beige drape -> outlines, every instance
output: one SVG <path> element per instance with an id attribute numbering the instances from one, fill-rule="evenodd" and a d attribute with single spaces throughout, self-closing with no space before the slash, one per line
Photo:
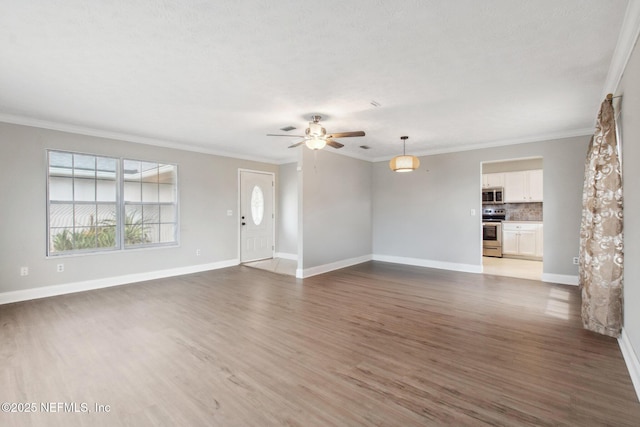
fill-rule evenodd
<path id="1" fill-rule="evenodd" d="M 623 213 L 621 172 L 617 148 L 614 113 L 610 95 L 601 105 L 594 135 L 587 154 L 583 192 L 583 210 L 581 228 L 579 278 L 582 294 L 582 320 L 585 328 L 609 336 L 618 337 L 621 331 L 622 323 L 623 251 Z"/>

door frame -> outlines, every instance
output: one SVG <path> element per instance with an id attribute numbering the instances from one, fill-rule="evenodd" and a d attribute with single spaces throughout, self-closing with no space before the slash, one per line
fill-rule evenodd
<path id="1" fill-rule="evenodd" d="M 511 157 L 502 159 L 482 160 L 480 162 L 480 173 L 479 180 L 480 192 L 482 189 L 484 167 L 486 164 L 497 163 L 513 162 L 531 160 L 542 160 L 542 173 L 544 178 L 545 173 L 544 164 L 545 166 L 544 155 L 540 154 L 541 155 L 536 155 L 511 158 Z M 482 224 L 480 230 L 480 266 L 481 268 L 480 273 L 485 275 L 484 268 L 483 247 Z M 542 264 L 542 276 L 544 277 L 545 256 L 544 255 L 540 261 Z M 481 225 L 482 223 L 482 212 L 483 206 L 481 203 L 480 208 L 480 217 L 479 219 Z M 543 201 L 543 220 L 541 221 L 544 227 L 544 217 L 545 219 L 544 210 L 544 199 Z M 544 229 L 543 229 L 543 245 L 544 243 Z M 541 278 L 540 281 L 546 281 Z"/>
<path id="2" fill-rule="evenodd" d="M 243 172 L 256 173 L 258 174 L 271 175 L 273 184 L 271 193 L 273 210 L 272 233 L 272 258 L 275 257 L 276 218 L 275 189 L 275 173 L 267 171 L 257 170 L 242 168 L 238 168 L 237 179 L 237 222 L 237 254 L 238 264 L 242 264 L 242 252 L 241 227 L 242 229 L 241 220 L 241 208 L 242 202 L 241 176 Z"/>

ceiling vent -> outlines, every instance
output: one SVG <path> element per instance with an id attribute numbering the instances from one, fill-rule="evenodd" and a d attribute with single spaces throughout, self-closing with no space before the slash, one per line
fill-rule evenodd
<path id="1" fill-rule="evenodd" d="M 292 130 L 296 129 L 295 127 L 291 126 L 287 126 L 279 129 L 286 132 L 288 132 Z"/>

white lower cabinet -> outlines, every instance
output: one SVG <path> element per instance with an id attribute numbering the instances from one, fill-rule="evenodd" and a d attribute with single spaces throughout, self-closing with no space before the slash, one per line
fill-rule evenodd
<path id="1" fill-rule="evenodd" d="M 517 230 L 508 230 L 505 228 L 505 224 L 503 224 L 503 236 L 502 249 L 503 255 L 514 254 L 518 254 L 518 234 Z"/>
<path id="2" fill-rule="evenodd" d="M 522 258 L 533 258 L 535 259 L 542 258 L 542 224 L 538 223 L 510 222 L 503 222 L 503 235 L 502 250 L 504 257 L 512 256 Z"/>
<path id="3" fill-rule="evenodd" d="M 535 230 L 520 230 L 518 238 L 518 254 L 523 256 L 536 257 L 536 234 L 537 234 Z"/>

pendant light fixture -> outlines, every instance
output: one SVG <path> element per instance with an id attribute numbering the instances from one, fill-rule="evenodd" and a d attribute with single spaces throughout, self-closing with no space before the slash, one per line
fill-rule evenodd
<path id="1" fill-rule="evenodd" d="M 408 138 L 408 136 L 402 136 L 401 139 L 403 142 L 403 155 L 394 157 L 389 163 L 389 168 L 395 172 L 409 172 L 413 171 L 419 167 L 420 163 L 419 159 L 415 156 L 410 155 L 406 155 L 406 141 Z"/>

